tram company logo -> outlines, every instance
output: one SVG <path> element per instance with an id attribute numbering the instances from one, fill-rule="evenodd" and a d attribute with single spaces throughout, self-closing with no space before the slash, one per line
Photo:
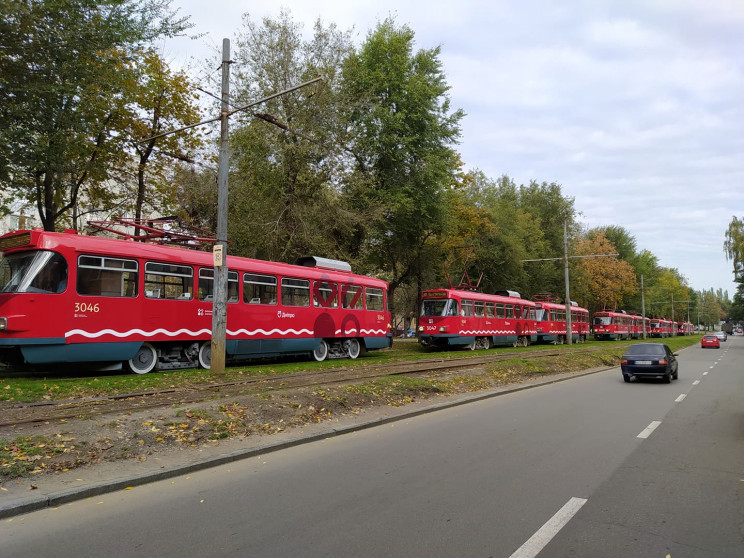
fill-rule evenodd
<path id="1" fill-rule="evenodd" d="M 295 318 L 295 314 L 291 313 L 287 313 L 282 311 L 277 311 L 277 317 L 280 318 Z"/>

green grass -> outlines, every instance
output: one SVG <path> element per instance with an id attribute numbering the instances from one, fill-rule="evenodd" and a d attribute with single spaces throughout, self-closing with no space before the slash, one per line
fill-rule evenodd
<path id="1" fill-rule="evenodd" d="M 479 354 L 520 353 L 520 357 L 529 358 L 530 352 L 548 349 L 553 349 L 567 352 L 598 348 L 603 352 L 607 350 L 618 358 L 629 344 L 637 342 L 590 341 L 586 343 L 569 346 L 534 345 L 524 348 L 503 347 L 488 351 L 453 350 L 449 351 L 426 351 L 417 342 L 396 340 L 391 349 L 372 351 L 356 360 L 345 359 L 316 362 L 306 359 L 293 359 L 257 361 L 243 366 L 229 366 L 223 373 L 216 373 L 201 369 L 190 369 L 156 372 L 144 375 L 139 375 L 122 372 L 90 372 L 81 367 L 68 366 L 43 372 L 12 372 L 0 370 L 0 401 L 33 402 L 144 392 L 178 387 L 182 388 L 206 384 L 282 375 L 308 370 L 321 370 L 344 367 L 348 368 L 382 364 L 400 361 L 413 361 L 434 358 L 440 359 L 461 358 Z M 678 337 L 662 340 L 675 351 L 685 346 L 699 343 L 700 335 L 687 337 Z"/>

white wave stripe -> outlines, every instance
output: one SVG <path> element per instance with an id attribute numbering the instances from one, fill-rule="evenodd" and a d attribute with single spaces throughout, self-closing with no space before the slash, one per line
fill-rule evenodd
<path id="1" fill-rule="evenodd" d="M 387 334 L 386 330 L 381 329 L 377 330 L 373 329 L 370 330 L 364 329 L 359 330 L 355 328 L 343 331 L 339 329 L 335 331 L 335 335 L 339 335 L 343 334 L 346 335 L 350 335 L 356 333 L 360 335 L 385 335 Z"/>
<path id="2" fill-rule="evenodd" d="M 295 330 L 294 329 L 282 330 L 278 329 L 268 330 L 259 329 L 251 331 L 244 329 L 233 331 L 228 330 L 227 334 L 235 336 L 242 334 L 250 336 L 263 335 L 281 334 L 281 335 L 285 336 L 289 334 L 300 335 L 304 334 L 313 335 L 313 331 L 307 329 Z"/>
<path id="3" fill-rule="evenodd" d="M 474 330 L 470 331 L 461 331 L 460 335 L 466 336 L 475 335 L 516 335 L 517 333 L 513 330 Z M 529 334 L 533 332 L 526 331 L 522 333 Z"/>
<path id="4" fill-rule="evenodd" d="M 69 338 L 77 335 L 91 339 L 95 339 L 105 335 L 111 335 L 118 338 L 125 338 L 134 335 L 140 335 L 146 337 L 152 337 L 159 334 L 166 335 L 170 337 L 174 337 L 182 335 L 187 335 L 191 337 L 196 337 L 204 335 L 211 335 L 211 329 L 204 329 L 197 331 L 192 331 L 184 328 L 172 332 L 168 330 L 160 328 L 152 331 L 145 331 L 141 329 L 132 329 L 125 332 L 118 332 L 111 329 L 107 329 L 96 332 L 90 332 L 79 329 L 72 330 L 65 333 L 65 338 Z M 307 329 L 296 330 L 292 329 L 283 330 L 279 329 L 265 330 L 261 329 L 253 330 L 240 329 L 233 331 L 227 330 L 226 333 L 231 336 L 235 336 L 244 335 L 252 337 L 260 335 L 267 336 L 278 334 L 285 337 L 291 335 L 299 336 L 305 334 L 310 336 L 314 335 L 314 331 Z M 368 330 L 362 329 L 358 333 L 370 335 L 386 335 L 386 330 Z M 346 335 L 357 332 L 357 329 L 345 331 Z M 342 330 L 337 330 L 335 335 L 340 335 Z"/>
<path id="5" fill-rule="evenodd" d="M 120 338 L 128 337 L 136 334 L 148 337 L 152 337 L 156 335 L 161 334 L 173 337 L 180 335 L 186 335 L 194 337 L 206 334 L 211 335 L 211 329 L 204 329 L 197 331 L 193 331 L 186 329 L 182 329 L 172 332 L 162 328 L 147 332 L 141 329 L 134 329 L 124 332 L 118 332 L 111 329 L 107 329 L 96 332 L 89 332 L 78 329 L 69 331 L 65 333 L 65 339 L 77 335 L 92 339 L 107 335 L 111 335 Z"/>

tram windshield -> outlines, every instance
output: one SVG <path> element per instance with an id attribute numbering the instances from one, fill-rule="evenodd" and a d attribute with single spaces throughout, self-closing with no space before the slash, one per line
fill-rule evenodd
<path id="1" fill-rule="evenodd" d="M 611 325 L 612 321 L 612 317 L 608 316 L 600 316 L 594 318 L 594 325 Z"/>
<path id="2" fill-rule="evenodd" d="M 61 293 L 66 289 L 68 269 L 65 259 L 58 253 L 47 251 L 30 251 L 28 252 L 15 253 L 4 257 L 0 260 L 0 292 L 7 293 L 22 293 L 26 292 L 41 293 Z"/>
<path id="3" fill-rule="evenodd" d="M 421 316 L 458 316 L 458 301 L 451 299 L 427 299 L 423 301 Z"/>

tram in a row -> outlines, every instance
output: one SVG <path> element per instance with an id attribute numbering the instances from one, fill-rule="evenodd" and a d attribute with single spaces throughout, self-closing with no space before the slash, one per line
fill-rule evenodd
<path id="1" fill-rule="evenodd" d="M 213 256 L 209 252 L 116 239 L 80 235 L 74 232 L 59 233 L 31 230 L 8 233 L 0 238 L 0 362 L 25 365 L 47 365 L 51 363 L 95 363 L 102 366 L 125 367 L 138 374 L 154 370 L 200 366 L 208 368 L 211 363 L 211 330 L 215 289 Z M 226 357 L 228 361 L 287 355 L 307 355 L 318 361 L 331 357 L 355 358 L 365 351 L 392 346 L 388 306 L 388 285 L 384 280 L 353 274 L 347 263 L 308 257 L 300 266 L 229 256 L 225 259 L 228 270 Z"/>

